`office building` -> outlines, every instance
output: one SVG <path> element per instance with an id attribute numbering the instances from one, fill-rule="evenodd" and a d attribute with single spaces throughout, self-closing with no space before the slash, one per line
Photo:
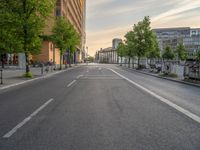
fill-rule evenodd
<path id="1" fill-rule="evenodd" d="M 167 46 L 169 46 L 175 51 L 178 44 L 183 43 L 186 48 L 187 51 L 189 55 L 189 58 L 194 58 L 194 55 L 199 48 L 200 50 L 200 28 L 180 27 L 182 28 L 166 28 L 154 29 L 152 30 L 156 33 L 160 49 L 161 49 L 161 54 L 166 47 Z"/>
<path id="2" fill-rule="evenodd" d="M 84 54 L 84 50 L 86 38 L 85 28 L 86 10 L 86 0 L 57 0 L 56 6 L 55 10 L 52 15 L 53 17 L 47 21 L 47 25 L 45 29 L 44 30 L 44 34 L 46 35 L 50 35 L 53 33 L 51 32 L 55 22 L 55 18 L 58 17 L 62 16 L 63 17 L 71 23 L 75 28 L 78 33 L 79 33 L 81 40 L 80 44 L 77 46 L 77 50 L 75 54 L 73 55 L 74 57 L 74 61 L 79 62 L 83 61 Z M 60 54 L 59 49 L 55 48 L 54 44 L 50 41 L 44 41 L 43 43 L 42 50 L 40 55 L 33 56 L 33 61 L 46 62 L 50 61 L 56 63 L 54 64 L 59 64 L 60 62 Z M 63 63 L 65 63 L 68 54 L 67 51 L 63 57 Z"/>

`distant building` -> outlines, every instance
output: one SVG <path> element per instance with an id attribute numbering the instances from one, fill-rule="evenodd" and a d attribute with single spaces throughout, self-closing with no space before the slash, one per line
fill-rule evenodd
<path id="1" fill-rule="evenodd" d="M 120 42 L 121 44 L 122 40 L 123 39 L 116 38 L 114 39 L 113 39 L 112 43 L 112 47 L 113 49 L 117 49 L 117 48 Z"/>
<path id="2" fill-rule="evenodd" d="M 183 42 L 188 52 L 189 56 L 189 58 L 194 58 L 194 54 L 198 51 L 196 50 L 200 50 L 200 28 L 195 28 L 194 30 L 194 28 L 190 30 L 190 37 L 188 38 L 184 38 Z"/>
<path id="3" fill-rule="evenodd" d="M 170 46 L 173 50 L 176 50 L 176 48 L 179 43 L 183 43 L 187 50 L 189 55 L 189 58 L 193 58 L 195 52 L 199 49 L 200 49 L 200 28 L 194 28 L 186 27 L 182 27 L 180 28 L 167 28 L 153 29 L 153 30 L 157 35 L 157 37 L 160 49 L 161 49 L 161 54 L 166 47 L 166 46 Z"/>
<path id="4" fill-rule="evenodd" d="M 112 47 L 109 47 L 104 49 L 100 49 L 96 54 L 96 60 L 97 58 L 100 63 L 105 63 L 114 64 L 118 63 L 119 59 L 117 54 L 117 50 L 116 50 L 120 42 L 121 44 L 122 40 L 123 39 L 120 39 L 116 38 L 112 40 Z"/>
<path id="5" fill-rule="evenodd" d="M 111 47 L 107 47 L 109 48 L 101 49 L 99 52 L 99 62 L 102 63 L 113 63 L 112 60 L 114 52 L 113 54 L 113 48 Z"/>

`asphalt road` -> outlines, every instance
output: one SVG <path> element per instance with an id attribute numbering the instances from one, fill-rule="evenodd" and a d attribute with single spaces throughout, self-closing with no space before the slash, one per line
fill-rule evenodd
<path id="1" fill-rule="evenodd" d="M 36 81 L 15 87 L 6 90 L 0 91 L 0 150 L 200 150 L 200 123 L 189 117 L 185 114 L 163 102 L 151 94 L 128 81 L 125 78 L 137 83 L 143 87 L 169 100 L 175 104 L 199 117 L 200 117 L 200 88 L 190 86 L 152 77 L 134 72 L 124 70 L 118 67 L 111 65 L 93 65 L 89 66 L 83 66 L 54 76 L 46 79 Z M 114 71 L 123 76 L 117 75 Z"/>
<path id="2" fill-rule="evenodd" d="M 186 109 L 199 116 L 200 116 L 200 88 L 198 87 L 193 86 L 185 84 L 178 83 L 173 81 L 166 80 L 151 76 L 143 74 L 123 68 L 110 65 L 109 68 L 112 68 L 137 83 L 154 92 L 158 94 L 163 97 L 168 99 L 174 103 Z"/>

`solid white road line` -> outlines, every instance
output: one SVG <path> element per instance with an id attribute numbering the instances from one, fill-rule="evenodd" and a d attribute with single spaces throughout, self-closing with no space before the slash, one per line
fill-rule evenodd
<path id="1" fill-rule="evenodd" d="M 108 68 L 107 69 L 111 70 L 111 71 L 119 76 L 124 79 L 136 86 L 146 92 L 158 99 L 163 102 L 177 110 L 190 118 L 199 123 L 200 123 L 200 117 L 185 109 L 181 107 L 167 99 L 162 97 L 146 88 L 131 80 L 117 72 L 112 69 Z"/>
<path id="2" fill-rule="evenodd" d="M 69 87 L 73 85 L 76 81 L 77 80 L 73 80 L 72 82 L 67 85 L 67 87 Z"/>
<path id="3" fill-rule="evenodd" d="M 17 130 L 21 128 L 23 126 L 35 116 L 42 110 L 50 103 L 55 99 L 51 99 L 49 100 L 41 106 L 36 110 L 29 116 L 26 118 L 11 130 L 2 137 L 5 138 L 10 138 L 16 131 L 17 133 Z"/>
<path id="4" fill-rule="evenodd" d="M 79 75 L 78 77 L 77 75 L 77 79 L 81 78 L 82 76 L 83 78 L 83 75 Z"/>

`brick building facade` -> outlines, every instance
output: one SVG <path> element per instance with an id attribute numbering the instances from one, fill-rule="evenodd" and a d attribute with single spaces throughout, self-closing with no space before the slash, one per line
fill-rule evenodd
<path id="1" fill-rule="evenodd" d="M 82 60 L 82 56 L 81 54 L 83 53 L 85 45 L 85 39 L 86 35 L 85 32 L 86 4 L 86 0 L 57 0 L 55 11 L 52 13 L 52 17 L 48 20 L 47 21 L 47 25 L 45 29 L 44 30 L 44 35 L 50 35 L 53 33 L 51 32 L 55 22 L 55 18 L 61 16 L 63 17 L 71 23 L 75 28 L 79 34 L 81 38 L 81 42 L 80 43 L 77 47 L 77 50 L 75 54 L 74 55 L 74 60 L 76 60 L 76 62 L 81 62 Z M 59 49 L 55 48 L 54 44 L 50 41 L 43 41 L 41 52 L 39 55 L 33 56 L 33 61 L 38 62 L 49 62 L 47 61 L 54 62 L 55 64 L 59 64 L 60 62 L 60 54 Z M 64 56 L 63 63 L 67 62 L 66 61 L 64 55 L 63 58 Z"/>

